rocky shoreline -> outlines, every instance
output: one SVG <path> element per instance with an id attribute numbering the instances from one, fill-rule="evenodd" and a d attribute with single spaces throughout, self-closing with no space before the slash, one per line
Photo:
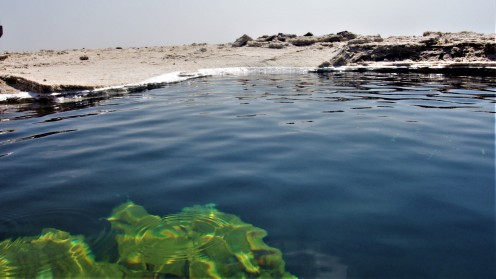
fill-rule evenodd
<path id="1" fill-rule="evenodd" d="M 20 92 L 29 92 L 39 94 L 49 94 L 55 92 L 74 92 L 88 90 L 99 90 L 132 84 L 137 88 L 146 89 L 155 86 L 152 84 L 144 85 L 143 82 L 165 73 L 182 72 L 197 76 L 200 69 L 249 67 L 302 67 L 313 68 L 315 72 L 336 71 L 364 71 L 446 73 L 466 75 L 477 75 L 496 76 L 496 34 L 482 34 L 470 32 L 451 33 L 425 32 L 420 36 L 400 36 L 386 37 L 355 34 L 347 31 L 317 37 L 310 32 L 301 36 L 286 34 L 265 35 L 255 39 L 245 34 L 232 43 L 212 45 L 208 44 L 196 44 L 177 46 L 127 48 L 117 47 L 104 49 L 46 50 L 37 52 L 7 53 L 0 54 L 0 94 L 16 94 Z"/>
<path id="2" fill-rule="evenodd" d="M 431 32 L 426 32 L 421 36 L 398 36 L 383 38 L 379 35 L 371 36 L 355 34 L 347 31 L 317 37 L 309 32 L 303 36 L 281 34 L 269 36 L 265 35 L 254 40 L 246 35 L 239 38 L 232 46 L 260 47 L 281 49 L 292 46 L 307 46 L 316 45 L 321 47 L 340 48 L 339 52 L 328 61 L 324 61 L 320 66 L 341 66 L 363 64 L 378 62 L 396 62 L 400 61 L 404 63 L 423 62 L 435 63 L 440 62 L 464 63 L 471 62 L 496 62 L 496 34 L 481 34 L 470 32 L 451 33 Z"/>

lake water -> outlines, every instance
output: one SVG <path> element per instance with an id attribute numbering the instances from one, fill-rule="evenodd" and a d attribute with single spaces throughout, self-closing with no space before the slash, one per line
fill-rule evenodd
<path id="1" fill-rule="evenodd" d="M 0 106 L 0 239 L 39 234 L 42 228 L 52 227 L 85 236 L 97 257 L 111 252 L 109 223 L 104 220 L 118 204 L 131 200 L 155 214 L 166 215 L 196 204 L 216 204 L 218 209 L 238 216 L 244 221 L 268 231 L 265 243 L 282 250 L 288 272 L 303 278 L 495 278 L 495 113 L 496 81 L 494 77 L 457 77 L 417 74 L 331 73 L 330 74 L 225 76 L 191 80 L 140 93 L 76 99 L 60 103 L 42 102 Z"/>

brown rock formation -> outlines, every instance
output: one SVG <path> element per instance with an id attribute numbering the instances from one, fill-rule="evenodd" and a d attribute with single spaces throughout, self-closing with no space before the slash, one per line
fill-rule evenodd
<path id="1" fill-rule="evenodd" d="M 238 38 L 232 45 L 232 47 L 240 47 L 245 46 L 248 42 L 254 40 L 251 37 L 245 34 L 244 35 Z"/>
<path id="2" fill-rule="evenodd" d="M 421 62 L 453 62 L 496 61 L 496 44 L 494 34 L 490 35 L 480 34 L 469 32 L 453 33 L 425 32 L 423 37 L 390 37 L 383 39 L 379 36 L 361 36 L 348 42 L 339 54 L 335 56 L 329 61 L 331 65 L 335 66 L 350 65 L 371 62 L 396 62 L 400 61 Z"/>
<path id="3" fill-rule="evenodd" d="M 302 36 L 298 36 L 293 34 L 288 34 L 280 33 L 276 35 L 265 35 L 254 40 L 249 41 L 245 46 L 252 47 L 277 48 L 282 48 L 290 45 L 302 47 L 305 46 L 310 46 L 315 44 L 322 43 L 342 42 L 351 40 L 356 38 L 358 36 L 348 31 L 344 31 L 336 34 L 330 34 L 322 36 L 316 36 L 309 32 Z M 287 44 L 280 44 L 285 43 Z"/>

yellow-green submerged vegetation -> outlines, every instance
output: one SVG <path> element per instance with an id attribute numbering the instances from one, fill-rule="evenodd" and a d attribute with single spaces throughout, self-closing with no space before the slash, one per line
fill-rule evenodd
<path id="1" fill-rule="evenodd" d="M 118 244 L 119 256 L 118 263 L 137 272 L 151 272 L 155 274 L 197 278 L 244 278 L 255 277 L 270 278 L 293 277 L 284 271 L 285 267 L 280 250 L 270 247 L 264 243 L 262 239 L 267 234 L 264 230 L 243 222 L 236 216 L 218 211 L 211 205 L 190 207 L 177 214 L 163 217 L 151 215 L 142 207 L 130 202 L 116 208 L 109 219 L 113 229 L 117 231 L 116 239 Z"/>
<path id="2" fill-rule="evenodd" d="M 24 237 L 13 240 L 10 239 L 0 242 L 0 278 L 62 278 L 75 277 L 98 278 L 113 278 L 124 275 L 116 264 L 106 263 L 101 262 L 97 263 L 92 256 L 89 248 L 85 242 L 83 236 L 73 236 L 66 232 L 54 229 L 45 229 L 39 237 Z"/>
<path id="3" fill-rule="evenodd" d="M 263 238 L 267 235 L 266 231 L 244 222 L 235 215 L 220 212 L 211 205 L 184 208 L 180 213 L 163 217 L 149 214 L 144 208 L 131 202 L 127 202 L 115 208 L 109 219 L 114 232 L 119 256 L 116 263 L 96 262 L 82 236 L 73 236 L 66 232 L 53 229 L 44 230 L 39 237 L 24 237 L 14 240 L 6 240 L 0 243 L 0 277 L 38 277 L 42 278 L 65 277 L 124 277 L 128 278 L 137 277 L 226 278 L 296 278 L 286 271 L 281 251 L 264 243 Z"/>

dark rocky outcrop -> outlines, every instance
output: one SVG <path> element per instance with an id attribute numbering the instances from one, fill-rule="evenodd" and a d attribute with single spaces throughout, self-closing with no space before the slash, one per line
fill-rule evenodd
<path id="1" fill-rule="evenodd" d="M 320 42 L 328 42 L 330 43 L 339 42 L 343 41 L 343 37 L 340 36 L 336 34 L 329 34 L 327 35 L 321 36 L 319 39 Z"/>
<path id="2" fill-rule="evenodd" d="M 385 40 L 379 35 L 375 35 L 377 36 L 359 36 L 355 38 L 348 41 L 348 45 L 363 44 L 375 43 L 379 42 L 383 42 Z"/>
<path id="3" fill-rule="evenodd" d="M 308 33 L 303 36 L 300 36 L 295 38 L 290 41 L 291 44 L 297 46 L 306 46 L 313 45 L 319 43 L 325 43 L 342 42 L 351 40 L 356 38 L 358 36 L 348 31 L 344 31 L 336 34 L 329 34 L 321 36 L 309 36 L 307 35 Z"/>
<path id="4" fill-rule="evenodd" d="M 278 33 L 277 35 L 264 35 L 256 39 L 254 42 L 256 42 L 254 45 L 258 45 L 256 43 L 273 42 L 287 42 L 291 39 L 293 39 L 297 37 L 297 35 L 291 34 Z M 268 44 L 261 44 L 262 47 L 268 47 Z"/>
<path id="5" fill-rule="evenodd" d="M 343 39 L 343 41 L 355 39 L 357 36 L 357 35 L 351 32 L 347 31 L 340 31 L 342 32 L 338 32 L 337 35 L 342 37 Z"/>
<path id="6" fill-rule="evenodd" d="M 298 36 L 293 34 L 288 34 L 280 33 L 276 35 L 264 35 L 258 38 L 247 43 L 248 48 L 249 47 L 260 47 L 267 48 L 280 49 L 289 46 L 289 42 L 294 39 Z"/>
<path id="7" fill-rule="evenodd" d="M 251 47 L 278 48 L 282 48 L 291 45 L 300 47 L 305 46 L 309 46 L 320 43 L 324 43 L 343 42 L 354 39 L 358 36 L 348 31 L 344 31 L 336 34 L 331 34 L 320 36 L 316 36 L 310 32 L 307 33 L 302 36 L 298 36 L 294 34 L 289 34 L 279 33 L 276 35 L 264 35 L 254 40 L 247 41 L 246 46 Z"/>
<path id="8" fill-rule="evenodd" d="M 345 46 L 332 58 L 328 62 L 333 66 L 353 65 L 371 62 L 396 62 L 400 61 L 419 62 L 449 62 L 496 61 L 496 44 L 494 35 L 487 35 L 470 32 L 451 33 L 429 32 L 425 32 L 422 37 L 408 36 L 393 37 L 383 38 L 379 36 L 359 36 L 354 39 L 349 40 Z"/>
<path id="9" fill-rule="evenodd" d="M 318 42 L 319 42 L 318 38 L 313 36 L 312 37 L 306 36 L 301 36 L 290 40 L 289 42 L 293 45 L 296 46 L 307 46 L 312 45 Z"/>
<path id="10" fill-rule="evenodd" d="M 245 46 L 248 42 L 254 40 L 251 37 L 245 34 L 244 35 L 238 38 L 232 45 L 232 47 L 241 47 Z"/>
<path id="11" fill-rule="evenodd" d="M 236 46 L 243 46 L 279 49 L 292 46 L 301 47 L 314 46 L 318 48 L 329 47 L 333 49 L 330 59 L 321 65 L 341 66 L 361 64 L 371 62 L 396 62 L 400 61 L 415 62 L 451 62 L 496 61 L 496 37 L 493 33 L 488 35 L 471 32 L 447 33 L 427 31 L 420 36 L 393 36 L 384 38 L 379 35 L 358 35 L 348 31 L 344 31 L 334 34 L 316 36 L 309 32 L 302 36 L 280 33 L 276 35 L 265 35 L 253 40 L 245 35 L 237 40 Z"/>
<path id="12" fill-rule="evenodd" d="M 364 62 L 393 62 L 409 60 L 413 62 L 430 61 L 443 61 L 462 62 L 462 60 L 484 60 L 495 61 L 495 45 L 481 45 L 459 44 L 447 46 L 441 46 L 429 47 L 428 45 L 416 44 L 394 45 L 396 44 L 382 45 L 377 45 L 364 44 L 360 45 L 350 45 L 346 47 L 329 62 L 334 66 L 340 66 Z"/>
<path id="13" fill-rule="evenodd" d="M 277 49 L 281 49 L 286 47 L 290 44 L 283 42 L 273 42 L 268 45 L 268 48 Z"/>

